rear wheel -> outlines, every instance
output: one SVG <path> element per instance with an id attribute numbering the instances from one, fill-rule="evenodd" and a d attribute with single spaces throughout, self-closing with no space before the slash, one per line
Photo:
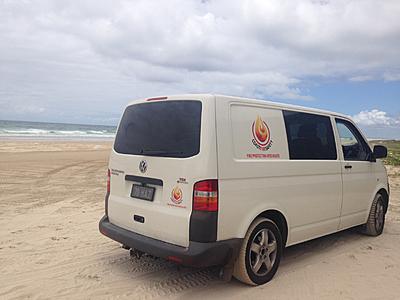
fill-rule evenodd
<path id="1" fill-rule="evenodd" d="M 384 204 L 383 197 L 379 192 L 375 197 L 372 203 L 370 213 L 367 222 L 364 226 L 364 233 L 371 236 L 376 236 L 380 235 L 383 231 L 385 220 L 385 209 Z"/>
<path id="2" fill-rule="evenodd" d="M 257 218 L 250 227 L 246 235 L 237 260 L 236 260 L 233 273 L 234 277 L 243 282 L 250 285 L 260 285 L 266 283 L 272 279 L 278 269 L 283 249 L 282 242 L 282 238 L 279 229 L 273 221 L 265 218 Z"/>

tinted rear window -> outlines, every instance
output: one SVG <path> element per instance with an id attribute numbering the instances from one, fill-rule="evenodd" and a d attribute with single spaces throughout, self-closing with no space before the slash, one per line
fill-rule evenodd
<path id="1" fill-rule="evenodd" d="M 176 157 L 181 158 L 193 156 L 199 153 L 200 147 L 201 112 L 202 106 L 201 101 L 182 100 L 184 101 L 168 101 L 143 103 L 132 105 L 126 108 L 120 123 L 118 131 L 115 139 L 114 148 L 116 152 L 126 154 L 169 157 Z"/>
<path id="2" fill-rule="evenodd" d="M 290 111 L 285 111 L 283 112 L 286 129 L 289 149 L 290 159 L 302 159 L 325 160 L 336 160 L 337 156 L 336 151 L 336 146 L 330 118 L 326 116 Z"/>

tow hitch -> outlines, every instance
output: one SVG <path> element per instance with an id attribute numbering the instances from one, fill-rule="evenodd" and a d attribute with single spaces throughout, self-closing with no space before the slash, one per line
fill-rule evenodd
<path id="1" fill-rule="evenodd" d="M 141 251 L 133 248 L 131 249 L 130 250 L 130 256 L 132 257 L 136 257 L 134 258 L 139 259 L 143 256 L 144 252 Z"/>

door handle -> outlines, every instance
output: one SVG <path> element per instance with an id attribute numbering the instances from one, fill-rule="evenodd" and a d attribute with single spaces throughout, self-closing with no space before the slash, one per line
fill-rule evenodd
<path id="1" fill-rule="evenodd" d="M 344 168 L 347 169 L 351 169 L 352 167 L 352 165 L 345 165 Z"/>

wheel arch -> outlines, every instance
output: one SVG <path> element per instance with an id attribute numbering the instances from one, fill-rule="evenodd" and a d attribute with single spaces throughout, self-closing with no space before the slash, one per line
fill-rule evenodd
<path id="1" fill-rule="evenodd" d="M 384 200 L 384 203 L 385 213 L 387 212 L 389 203 L 389 195 L 385 188 L 382 188 L 378 190 L 376 194 L 378 193 L 381 194 Z"/>
<path id="2" fill-rule="evenodd" d="M 274 209 L 269 209 L 260 213 L 253 219 L 251 223 L 253 223 L 257 218 L 262 217 L 267 218 L 271 220 L 276 224 L 280 231 L 282 236 L 283 246 L 284 247 L 285 247 L 288 239 L 288 224 L 286 219 L 283 213 L 278 210 Z"/>
<path id="3" fill-rule="evenodd" d="M 374 192 L 374 193 L 371 194 L 371 198 L 369 200 L 368 206 L 366 209 L 365 222 L 367 222 L 372 205 L 373 202 L 377 194 L 379 193 L 383 196 L 385 209 L 385 213 L 386 213 L 388 209 L 389 199 L 389 194 L 386 186 L 382 184 L 379 184 L 376 188 Z"/>

